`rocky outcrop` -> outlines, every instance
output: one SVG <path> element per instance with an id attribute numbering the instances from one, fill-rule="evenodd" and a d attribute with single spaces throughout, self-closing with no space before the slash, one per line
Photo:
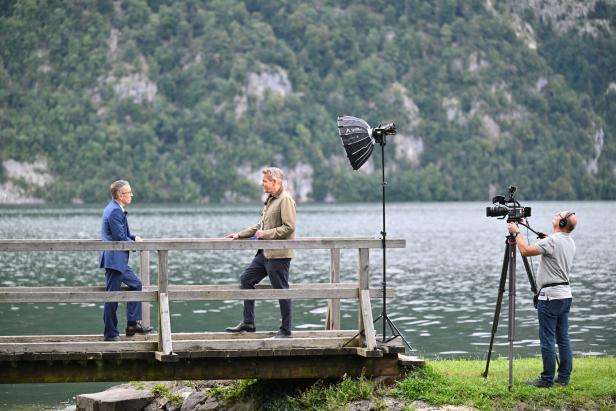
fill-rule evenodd
<path id="1" fill-rule="evenodd" d="M 311 196 L 313 189 L 313 168 L 310 164 L 304 163 L 298 163 L 293 167 L 281 167 L 285 176 L 285 188 L 294 198 L 296 202 L 305 202 L 313 200 Z M 238 171 L 238 175 L 243 176 L 247 180 L 253 183 L 258 187 L 261 187 L 262 168 L 254 169 L 243 165 Z M 252 199 L 241 195 L 233 191 L 229 190 L 225 192 L 224 199 L 225 202 L 250 202 Z"/>
<path id="2" fill-rule="evenodd" d="M 6 181 L 0 184 L 0 204 L 10 204 L 43 203 L 43 200 L 33 196 L 32 192 L 34 188 L 46 186 L 54 180 L 48 169 L 47 159 L 43 158 L 38 158 L 32 162 L 20 162 L 13 159 L 9 159 L 2 162 Z"/>
<path id="3" fill-rule="evenodd" d="M 545 23 L 550 23 L 554 30 L 561 32 L 574 31 L 580 34 L 588 34 L 592 36 L 597 35 L 600 30 L 610 31 L 610 26 L 609 21 L 600 19 L 590 19 L 589 16 L 594 10 L 599 0 L 587 0 L 583 1 L 565 0 L 509 0 L 506 2 L 508 11 L 507 17 L 514 17 L 523 15 L 525 9 L 530 9 L 534 12 L 535 16 Z M 530 29 L 533 37 L 532 28 L 518 18 L 514 22 L 517 27 L 522 26 L 521 32 Z M 616 0 L 600 0 L 605 3 L 613 5 L 616 4 Z"/>
<path id="4" fill-rule="evenodd" d="M 182 382 L 153 382 L 126 384 L 114 387 L 100 393 L 79 395 L 76 397 L 77 411 L 181 411 L 232 410 L 236 411 L 251 410 L 255 409 L 257 405 L 254 398 L 245 398 L 227 403 L 219 393 L 229 390 L 235 390 L 240 382 L 224 381 L 194 381 L 188 385 Z M 379 401 L 369 400 L 350 401 L 344 409 L 356 411 L 367 411 L 378 410 L 401 411 L 410 407 L 404 401 L 385 395 Z M 425 411 L 471 411 L 475 409 L 465 406 L 436 406 L 420 401 L 415 401 L 409 405 L 414 409 Z M 162 390 L 165 394 L 161 395 Z"/>
<path id="5" fill-rule="evenodd" d="M 248 107 L 248 97 L 252 97 L 256 99 L 257 103 L 262 101 L 268 95 L 272 95 L 281 97 L 285 97 L 292 92 L 292 85 L 288 77 L 287 71 L 279 67 L 267 67 L 257 72 L 252 72 L 248 73 L 243 91 L 241 95 L 235 97 L 235 114 L 236 118 L 241 117 Z"/>
<path id="6" fill-rule="evenodd" d="M 422 137 L 410 136 L 400 134 L 395 137 L 395 157 L 400 160 L 402 159 L 407 161 L 417 168 L 420 164 L 420 159 L 424 149 L 424 143 Z"/>
<path id="7" fill-rule="evenodd" d="M 107 390 L 97 393 L 78 395 L 76 399 L 76 411 L 194 411 L 217 410 L 249 410 L 254 409 L 254 400 L 250 398 L 230 405 L 226 403 L 221 392 L 237 389 L 239 382 L 224 380 L 213 380 L 209 381 L 197 381 L 185 382 L 179 381 L 157 382 L 136 382 L 112 387 Z"/>
<path id="8" fill-rule="evenodd" d="M 602 128 L 601 128 L 595 132 L 593 136 L 593 142 L 594 156 L 588 161 L 587 168 L 587 173 L 595 175 L 598 173 L 598 162 L 602 152 L 603 151 L 605 134 Z"/>

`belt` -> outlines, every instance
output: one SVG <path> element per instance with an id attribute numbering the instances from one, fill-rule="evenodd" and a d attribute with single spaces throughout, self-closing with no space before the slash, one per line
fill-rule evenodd
<path id="1" fill-rule="evenodd" d="M 569 285 L 569 282 L 560 282 L 558 283 L 549 283 L 542 286 L 541 289 L 546 288 L 558 286 L 563 285 Z"/>

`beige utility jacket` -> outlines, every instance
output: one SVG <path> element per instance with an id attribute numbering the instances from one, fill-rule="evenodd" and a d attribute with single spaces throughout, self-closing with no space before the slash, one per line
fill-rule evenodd
<path id="1" fill-rule="evenodd" d="M 270 194 L 261 213 L 261 220 L 258 224 L 240 231 L 238 234 L 240 238 L 249 238 L 253 236 L 258 229 L 263 231 L 263 240 L 290 240 L 295 239 L 296 213 L 296 207 L 295 202 L 291 195 L 282 187 L 279 192 L 275 194 Z M 293 258 L 295 254 L 293 249 L 277 249 L 275 250 L 264 250 L 264 257 L 270 259 Z"/>

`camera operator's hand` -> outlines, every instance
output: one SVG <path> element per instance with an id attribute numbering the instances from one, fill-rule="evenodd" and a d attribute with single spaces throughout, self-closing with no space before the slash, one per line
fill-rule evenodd
<path id="1" fill-rule="evenodd" d="M 518 225 L 514 223 L 508 223 L 508 230 L 510 234 L 518 234 L 520 231 Z"/>

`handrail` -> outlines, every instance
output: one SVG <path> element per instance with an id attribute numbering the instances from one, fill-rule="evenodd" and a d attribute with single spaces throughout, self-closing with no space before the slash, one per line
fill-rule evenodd
<path id="1" fill-rule="evenodd" d="M 99 240 L 85 239 L 75 239 L 53 240 L 48 239 L 32 240 L 13 239 L 9 240 L 0 240 L 0 252 L 39 251 L 152 251 L 165 250 L 169 251 L 190 250 L 247 250 L 270 249 L 371 249 L 382 248 L 382 240 L 378 238 L 360 237 L 328 238 L 314 237 L 316 238 L 300 238 L 293 240 L 252 240 L 248 239 L 236 240 L 221 238 L 186 238 L 150 239 L 139 242 L 104 242 Z M 405 248 L 406 244 L 405 239 L 386 239 L 386 248 Z"/>
<path id="2" fill-rule="evenodd" d="M 286 289 L 261 288 L 252 290 L 242 289 L 233 285 L 208 289 L 197 285 L 174 289 L 171 285 L 168 293 L 169 301 L 218 301 L 234 299 L 266 300 L 283 299 L 358 299 L 358 285 L 346 284 L 342 286 L 338 284 L 305 284 L 305 287 L 295 287 Z M 98 302 L 158 302 L 158 293 L 150 285 L 149 290 L 135 291 L 105 291 L 105 289 L 87 290 L 80 287 L 64 287 L 63 291 L 57 288 L 50 290 L 44 287 L 21 289 L 21 287 L 0 287 L 0 303 L 75 303 Z M 371 298 L 382 298 L 382 290 L 379 288 L 369 289 Z M 388 295 L 392 297 L 395 289 L 387 289 Z"/>

